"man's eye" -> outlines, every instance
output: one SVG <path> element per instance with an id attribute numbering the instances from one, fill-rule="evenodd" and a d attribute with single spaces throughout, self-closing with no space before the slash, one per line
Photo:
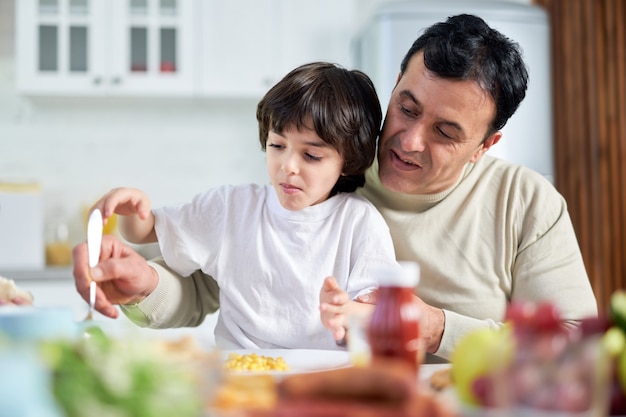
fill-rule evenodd
<path id="1" fill-rule="evenodd" d="M 412 111 L 409 108 L 402 106 L 400 108 L 402 113 L 413 117 L 417 116 L 417 113 L 416 113 Z"/>
<path id="2" fill-rule="evenodd" d="M 448 139 L 452 139 L 452 137 L 444 132 L 443 130 L 439 129 L 437 129 L 440 135 Z"/>
<path id="3" fill-rule="evenodd" d="M 307 153 L 305 155 L 307 159 L 314 161 L 321 161 L 322 159 L 322 157 L 315 156 Z"/>

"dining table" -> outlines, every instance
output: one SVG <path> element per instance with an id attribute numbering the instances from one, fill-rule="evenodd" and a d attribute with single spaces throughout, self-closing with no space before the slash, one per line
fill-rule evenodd
<path id="1" fill-rule="evenodd" d="M 216 386 L 215 397 L 207 408 L 205 417 L 280 417 L 290 415 L 317 417 L 318 416 L 357 416 L 398 417 L 419 415 L 408 413 L 404 408 L 378 400 L 371 401 L 365 397 L 370 394 L 364 393 L 362 398 L 353 392 L 345 399 L 339 394 L 332 396 L 333 387 L 328 387 L 322 396 L 287 400 L 281 394 L 281 387 L 284 395 L 284 384 L 298 378 L 305 384 L 315 385 L 319 379 L 329 375 L 328 385 L 334 384 L 332 377 L 339 376 L 340 370 L 344 370 L 346 377 L 367 378 L 370 365 L 359 360 L 346 350 L 290 349 L 242 349 L 220 351 L 220 359 L 223 363 L 243 357 L 265 358 L 273 360 L 278 359 L 287 364 L 287 369 L 245 370 L 247 369 L 226 370 L 220 386 Z M 449 383 L 446 387 L 431 385 L 431 379 L 435 373 L 449 373 L 450 363 L 429 364 L 424 362 L 412 374 L 415 379 L 415 387 L 422 399 L 439 402 L 448 410 L 447 416 L 457 416 L 458 405 L 453 390 Z M 356 389 L 368 390 L 365 385 L 352 380 L 345 385 L 352 384 L 361 387 Z"/>
<path id="2" fill-rule="evenodd" d="M 400 374 L 386 371 L 379 360 L 360 356 L 363 352 L 340 347 L 333 350 L 307 349 L 249 349 L 221 350 L 213 342 L 188 334 L 180 336 L 165 332 L 141 332 L 135 327 L 110 326 L 111 322 L 98 317 L 87 323 L 78 323 L 69 310 L 49 307 L 5 307 L 0 309 L 0 416 L 12 404 L 20 411 L 25 405 L 54 408 L 52 394 L 59 395 L 58 382 L 68 383 L 59 391 L 73 401 L 73 389 L 100 399 L 107 397 L 86 391 L 80 378 L 111 379 L 113 367 L 119 367 L 118 378 L 123 382 L 133 366 L 141 373 L 141 366 L 148 360 L 158 386 L 177 386 L 178 382 L 167 376 L 172 363 L 182 364 L 196 378 L 190 384 L 188 378 L 177 375 L 189 395 L 199 387 L 198 396 L 190 395 L 189 400 L 201 402 L 199 417 L 314 417 L 325 416 L 366 417 L 370 415 L 378 417 L 433 416 L 440 417 L 498 415 L 494 410 L 469 406 L 461 402 L 453 383 L 451 363 L 422 363 L 414 370 L 408 362 L 401 366 L 408 371 Z M 55 348 L 70 354 L 80 353 L 76 346 L 96 342 L 103 336 L 108 348 L 101 352 L 95 352 L 91 358 L 72 357 L 73 363 L 92 368 L 89 375 L 74 376 L 74 368 L 62 367 L 55 361 L 51 375 L 42 359 L 37 357 L 39 343 L 62 338 Z M 250 369 L 229 369 L 226 365 L 234 357 L 278 358 L 286 366 Z M 574 417 L 606 417 L 606 401 L 590 412 L 576 413 L 552 413 L 529 409 L 514 415 Z M 128 387 L 132 395 L 148 395 L 144 384 Z M 593 390 L 603 396 L 609 388 L 606 378 Z M 595 347 L 582 352 L 596 352 L 599 344 L 592 338 L 582 345 Z M 290 384 L 296 384 L 302 395 L 288 395 Z M 425 404 L 435 408 L 438 414 L 420 412 Z M 563 371 L 587 369 L 579 366 L 575 368 L 555 367 Z M 68 417 L 58 411 L 49 417 Z M 590 355 L 581 355 L 586 362 Z M 173 398 L 183 404 L 185 399 Z M 114 381 L 114 389 L 121 385 Z M 389 389 L 389 383 L 398 390 Z M 71 417 L 84 417 L 80 414 Z"/>

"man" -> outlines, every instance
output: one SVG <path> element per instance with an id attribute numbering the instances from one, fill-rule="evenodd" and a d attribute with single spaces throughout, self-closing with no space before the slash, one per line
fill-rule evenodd
<path id="1" fill-rule="evenodd" d="M 379 141 L 377 162 L 368 170 L 365 188 L 360 192 L 376 205 L 389 224 L 398 260 L 415 260 L 421 267 L 421 280 L 415 300 L 421 306 L 423 314 L 423 335 L 427 352 L 447 360 L 459 338 L 475 328 L 500 326 L 508 303 L 513 300 L 553 301 L 568 325 L 572 326 L 583 317 L 597 315 L 597 307 L 564 199 L 547 180 L 533 171 L 484 155 L 502 136 L 501 128 L 516 110 L 525 94 L 528 76 L 518 46 L 474 16 L 460 14 L 433 26 L 417 39 L 403 60 L 397 82 L 391 96 Z M 103 261 L 92 271 L 93 279 L 102 284 L 96 305 L 103 314 L 116 318 L 117 312 L 111 303 L 126 304 L 121 308 L 137 323 L 154 327 L 196 325 L 217 308 L 216 286 L 210 278 L 198 272 L 188 279 L 175 276 L 160 262 L 148 263 L 113 238 L 103 244 Z M 73 251 L 77 291 L 87 300 L 89 273 L 85 244 L 80 244 Z"/>

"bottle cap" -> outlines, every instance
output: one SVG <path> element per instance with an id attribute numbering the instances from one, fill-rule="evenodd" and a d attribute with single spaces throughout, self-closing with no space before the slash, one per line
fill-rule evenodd
<path id="1" fill-rule="evenodd" d="M 420 278 L 420 271 L 419 266 L 416 262 L 404 261 L 399 261 L 397 265 L 380 265 L 374 269 L 374 275 L 380 286 L 387 286 L 408 287 L 412 288 L 418 285 Z"/>

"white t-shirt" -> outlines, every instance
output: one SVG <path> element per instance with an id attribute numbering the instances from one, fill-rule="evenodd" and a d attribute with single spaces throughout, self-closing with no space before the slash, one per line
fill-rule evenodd
<path id="1" fill-rule="evenodd" d="M 216 344 L 224 349 L 243 348 L 304 348 L 337 349 L 331 333 L 320 323 L 319 296 L 324 278 L 331 275 L 337 278 L 339 284 L 353 298 L 378 286 L 371 273 L 374 266 L 382 264 L 397 264 L 388 227 L 376 208 L 364 198 L 352 193 L 341 193 L 321 203 L 299 211 L 290 211 L 282 208 L 272 186 L 243 185 L 218 187 L 195 197 L 192 202 L 181 206 L 155 209 L 155 228 L 165 262 L 177 273 L 186 276 L 199 269 L 215 278 L 220 288 L 220 314 L 215 332 Z"/>

